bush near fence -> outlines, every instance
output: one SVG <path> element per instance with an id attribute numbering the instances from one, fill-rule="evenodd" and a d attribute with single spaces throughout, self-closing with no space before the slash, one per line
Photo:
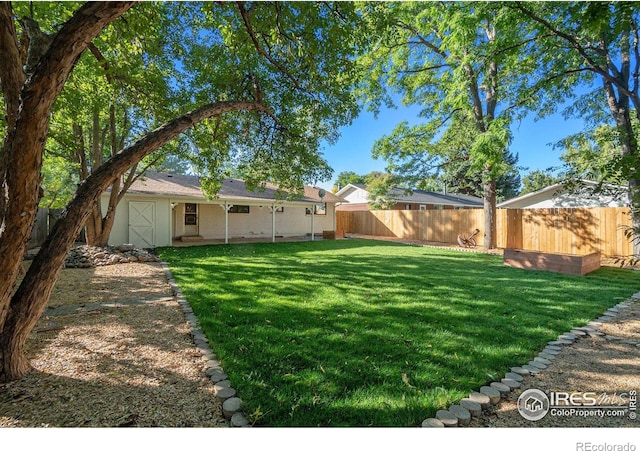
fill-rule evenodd
<path id="1" fill-rule="evenodd" d="M 633 245 L 624 233 L 631 225 L 630 208 L 560 208 L 538 209 L 497 209 L 497 247 L 519 249 L 543 252 L 585 255 L 598 251 L 605 257 L 628 256 L 633 254 Z M 484 232 L 484 214 L 482 208 L 461 210 L 341 211 L 336 212 L 336 228 L 347 233 L 381 236 L 448 244 L 457 244 L 457 235 L 469 235 L 475 227 L 480 230 L 478 241 L 481 245 Z"/>

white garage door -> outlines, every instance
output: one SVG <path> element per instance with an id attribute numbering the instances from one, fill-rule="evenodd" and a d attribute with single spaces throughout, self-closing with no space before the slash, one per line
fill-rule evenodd
<path id="1" fill-rule="evenodd" d="M 131 201 L 129 204 L 129 243 L 139 248 L 150 248 L 155 246 L 155 204 L 152 202 L 135 202 Z"/>

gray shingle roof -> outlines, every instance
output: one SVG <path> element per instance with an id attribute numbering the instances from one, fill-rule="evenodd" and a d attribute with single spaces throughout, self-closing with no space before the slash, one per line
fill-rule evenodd
<path id="1" fill-rule="evenodd" d="M 412 190 L 411 194 L 406 193 L 404 189 L 396 188 L 392 188 L 389 194 L 391 199 L 401 202 L 407 202 L 429 204 L 437 204 L 459 206 L 472 206 L 477 207 L 483 205 L 483 199 L 472 196 L 450 193 L 446 194 L 420 190 Z"/>
<path id="2" fill-rule="evenodd" d="M 199 177 L 191 175 L 185 175 L 151 172 L 147 172 L 143 177 L 135 182 L 127 192 L 131 194 L 190 197 L 196 199 L 206 199 L 205 195 L 200 186 Z M 249 191 L 243 180 L 232 178 L 227 178 L 223 180 L 222 186 L 217 195 L 220 200 L 277 200 L 277 185 L 267 183 L 264 190 Z M 304 186 L 304 196 L 294 199 L 295 201 L 308 202 L 345 202 L 345 200 L 327 192 L 321 201 L 319 194 L 319 188 Z"/>

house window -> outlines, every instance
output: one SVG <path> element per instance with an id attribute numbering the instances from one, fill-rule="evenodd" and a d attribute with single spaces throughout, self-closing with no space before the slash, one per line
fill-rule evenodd
<path id="1" fill-rule="evenodd" d="M 403 209 L 407 210 L 411 210 L 411 204 L 405 204 L 405 208 Z"/>
<path id="2" fill-rule="evenodd" d="M 185 215 L 184 224 L 187 225 L 197 225 L 197 204 L 195 203 L 185 203 Z"/>
<path id="3" fill-rule="evenodd" d="M 442 210 L 444 209 L 444 205 L 435 205 L 435 209 L 438 210 Z"/>
<path id="4" fill-rule="evenodd" d="M 420 205 L 419 207 L 420 211 L 424 211 L 427 210 L 427 206 L 425 205 Z"/>
<path id="5" fill-rule="evenodd" d="M 326 202 L 325 204 L 317 205 L 314 206 L 314 214 L 317 215 L 326 215 Z M 307 207 L 305 209 L 305 214 L 307 215 L 311 215 L 311 208 Z"/>
<path id="6" fill-rule="evenodd" d="M 250 213 L 250 209 L 248 205 L 234 205 L 230 207 L 229 212 L 230 213 L 243 213 L 247 214 Z"/>

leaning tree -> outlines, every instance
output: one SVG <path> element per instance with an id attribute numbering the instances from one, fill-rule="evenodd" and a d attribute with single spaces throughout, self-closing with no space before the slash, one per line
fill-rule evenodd
<path id="1" fill-rule="evenodd" d="M 57 100 L 78 61 L 92 45 L 113 58 L 112 65 L 127 61 L 127 48 L 99 38 L 116 21 L 126 22 L 134 2 L 93 2 L 77 7 L 62 3 L 59 23 L 38 33 L 29 33 L 30 20 L 38 22 L 37 8 L 29 17 L 18 17 L 9 1 L 0 3 L 0 83 L 6 119 L 0 125 L 4 137 L 0 157 L 0 381 L 19 378 L 31 368 L 23 350 L 26 340 L 44 309 L 67 254 L 101 194 L 125 172 L 181 134 L 188 131 L 194 144 L 207 144 L 192 147 L 194 160 L 206 175 L 205 185 L 212 190 L 219 186 L 225 161 L 232 160 L 245 168 L 249 183 L 256 186 L 267 179 L 279 183 L 286 190 L 298 190 L 306 180 L 327 178 L 330 172 L 320 152 L 321 142 L 336 138 L 338 127 L 350 122 L 358 110 L 349 86 L 355 71 L 353 50 L 362 47 L 353 31 L 358 17 L 349 3 L 189 3 L 143 5 L 164 9 L 162 26 L 149 28 L 148 33 L 176 33 L 177 37 L 162 47 L 176 61 L 166 75 L 177 96 L 161 117 L 153 118 L 155 129 L 141 129 L 109 158 L 100 164 L 79 186 L 21 282 L 17 279 L 39 201 L 43 156 Z M 145 56 L 152 62 L 152 52 Z"/>

